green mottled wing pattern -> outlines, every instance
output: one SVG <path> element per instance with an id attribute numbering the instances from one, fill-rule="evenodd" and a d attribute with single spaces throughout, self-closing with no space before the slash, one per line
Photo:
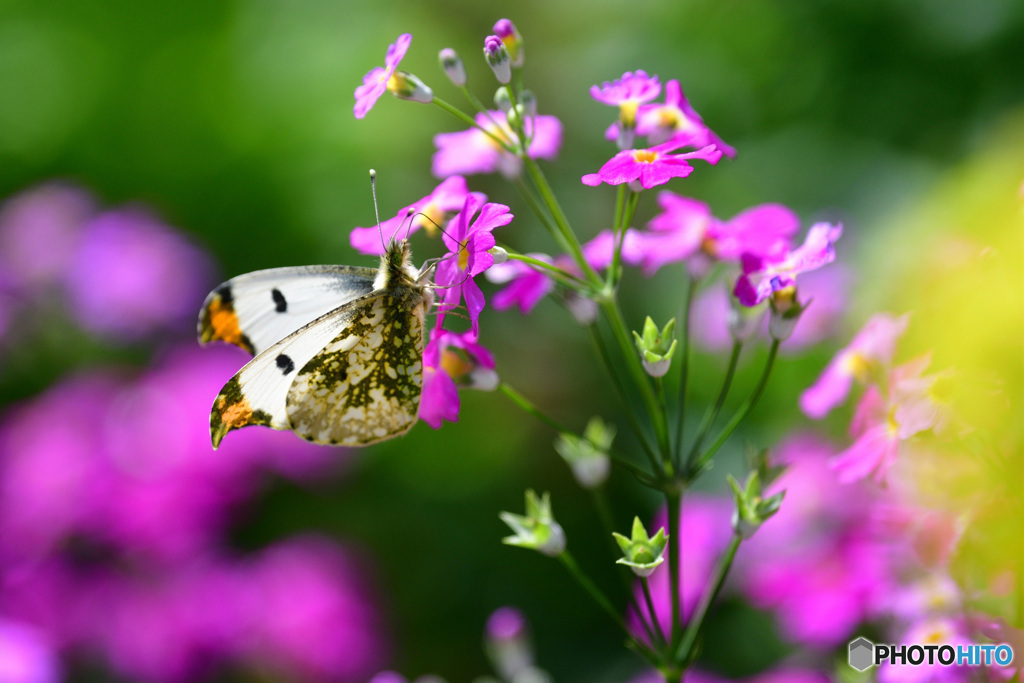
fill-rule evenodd
<path id="1" fill-rule="evenodd" d="M 406 297 L 381 296 L 368 301 L 355 311 L 343 330 L 299 370 L 288 391 L 285 408 L 292 430 L 308 440 L 320 443 L 356 446 L 367 445 L 405 433 L 416 422 L 422 387 L 422 370 L 424 301 L 422 296 Z"/>

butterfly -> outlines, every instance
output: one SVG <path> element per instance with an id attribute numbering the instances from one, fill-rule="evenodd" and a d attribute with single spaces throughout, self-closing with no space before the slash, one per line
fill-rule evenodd
<path id="1" fill-rule="evenodd" d="M 424 316 L 434 303 L 428 283 L 434 267 L 415 269 L 407 240 L 391 239 L 377 268 L 327 265 L 262 270 L 235 277 L 213 290 L 203 303 L 198 326 L 199 342 L 225 341 L 244 349 L 255 356 L 223 387 L 213 403 L 210 419 L 211 438 L 215 450 L 228 432 L 254 424 L 292 432 L 314 443 L 354 446 L 367 445 L 406 433 L 416 422 L 423 382 Z"/>

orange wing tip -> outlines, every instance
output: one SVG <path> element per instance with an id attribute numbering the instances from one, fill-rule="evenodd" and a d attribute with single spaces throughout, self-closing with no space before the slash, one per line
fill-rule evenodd
<path id="1" fill-rule="evenodd" d="M 233 307 L 233 298 L 230 285 L 224 285 L 212 293 L 203 310 L 199 327 L 199 341 L 204 344 L 217 340 L 226 342 L 240 347 L 255 355 L 255 350 L 250 340 L 242 331 L 240 327 L 238 317 Z"/>
<path id="2" fill-rule="evenodd" d="M 271 416 L 264 411 L 253 409 L 248 399 L 244 396 L 237 376 L 231 379 L 222 389 L 215 401 L 211 410 L 210 425 L 212 446 L 216 450 L 227 433 L 236 429 L 252 425 L 271 426 Z"/>

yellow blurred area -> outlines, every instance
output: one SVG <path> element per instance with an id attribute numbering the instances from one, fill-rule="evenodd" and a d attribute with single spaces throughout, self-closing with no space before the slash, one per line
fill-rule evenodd
<path id="1" fill-rule="evenodd" d="M 1005 594 L 1013 584 L 1008 572 L 1019 569 L 1020 558 L 1024 558 L 1024 500 L 1019 485 L 1024 468 L 1024 423 L 1021 410 L 1024 391 L 1024 111 L 1007 119 L 971 159 L 945 176 L 916 203 L 876 231 L 865 255 L 867 297 L 873 309 L 912 313 L 910 329 L 900 346 L 897 362 L 931 352 L 933 372 L 953 371 L 937 388 L 953 412 L 937 438 L 911 448 L 907 458 L 921 502 L 958 514 L 968 530 L 959 549 L 955 567 L 970 584 Z"/>

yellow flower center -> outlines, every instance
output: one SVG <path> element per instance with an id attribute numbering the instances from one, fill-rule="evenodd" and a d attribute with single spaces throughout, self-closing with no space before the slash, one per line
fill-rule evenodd
<path id="1" fill-rule="evenodd" d="M 448 375 L 454 379 L 458 379 L 464 376 L 473 370 L 473 366 L 458 353 L 447 349 L 442 352 L 440 362 L 441 367 Z"/>
<path id="2" fill-rule="evenodd" d="M 635 160 L 640 163 L 654 163 L 659 157 L 658 153 L 646 149 L 644 150 L 637 150 L 632 153 Z"/>
<path id="3" fill-rule="evenodd" d="M 620 123 L 625 127 L 630 129 L 635 127 L 637 110 L 638 110 L 638 102 L 631 100 L 620 103 Z"/>
<path id="4" fill-rule="evenodd" d="M 396 73 L 392 73 L 387 80 L 387 90 L 393 93 L 397 92 L 401 85 Z M 380 80 L 383 82 L 385 80 L 384 77 L 387 73 L 385 70 L 385 74 L 382 75 Z"/>
<path id="5" fill-rule="evenodd" d="M 432 202 L 417 210 L 418 215 L 416 219 L 418 225 L 424 229 L 430 238 L 435 237 L 438 231 L 438 227 L 443 221 L 445 217 L 444 213 L 436 203 Z"/>
<path id="6" fill-rule="evenodd" d="M 461 243 L 460 246 L 458 258 L 458 266 L 461 271 L 466 271 L 468 267 L 469 253 L 467 246 L 468 238 L 466 241 Z"/>
<path id="7" fill-rule="evenodd" d="M 867 382 L 871 368 L 870 362 L 861 354 L 857 352 L 849 352 L 845 354 L 842 365 L 845 372 L 863 383 Z"/>
<path id="8" fill-rule="evenodd" d="M 514 135 L 510 127 L 506 124 L 497 125 L 490 123 L 483 127 L 488 132 L 492 134 L 487 136 L 483 131 L 477 131 L 486 141 L 492 147 L 499 150 L 504 151 L 501 145 L 490 136 L 493 135 L 499 139 L 506 141 L 509 145 L 513 145 Z"/>
<path id="9" fill-rule="evenodd" d="M 659 124 L 660 128 L 675 129 L 683 118 L 680 111 L 676 107 L 665 106 L 657 109 Z"/>

